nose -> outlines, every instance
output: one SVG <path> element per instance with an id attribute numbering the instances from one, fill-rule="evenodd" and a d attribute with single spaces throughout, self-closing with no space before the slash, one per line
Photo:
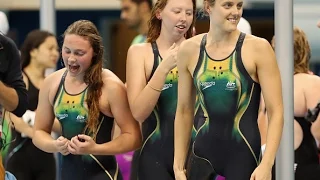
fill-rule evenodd
<path id="1" fill-rule="evenodd" d="M 71 62 L 75 62 L 76 60 L 76 59 L 72 53 L 68 58 L 68 61 Z"/>
<path id="2" fill-rule="evenodd" d="M 121 13 L 120 17 L 122 20 L 126 19 L 126 13 L 123 11 L 121 11 Z"/>
<path id="3" fill-rule="evenodd" d="M 241 9 L 240 10 L 237 6 L 233 6 L 232 11 L 232 15 L 237 16 L 239 16 Z"/>
<path id="4" fill-rule="evenodd" d="M 187 18 L 187 14 L 185 13 L 181 13 L 180 20 L 180 21 L 185 22 Z"/>

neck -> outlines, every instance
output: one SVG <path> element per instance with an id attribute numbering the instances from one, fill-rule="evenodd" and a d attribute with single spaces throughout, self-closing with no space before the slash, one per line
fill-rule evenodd
<path id="1" fill-rule="evenodd" d="M 168 48 L 172 46 L 174 43 L 179 46 L 185 39 L 185 37 L 180 35 L 181 36 L 173 36 L 168 34 L 170 33 L 166 33 L 163 31 L 162 30 L 159 36 L 156 41 L 157 41 L 157 44 L 161 44 L 161 46 Z"/>
<path id="2" fill-rule="evenodd" d="M 27 75 L 32 74 L 32 76 L 40 79 L 41 78 L 45 78 L 45 70 L 47 69 L 42 66 L 38 64 L 34 63 L 34 61 L 32 60 L 30 60 L 30 64 L 23 69 L 27 72 L 31 72 Z"/>
<path id="3" fill-rule="evenodd" d="M 223 44 L 228 43 L 234 39 L 234 38 L 239 36 L 240 32 L 237 30 L 229 32 L 223 30 L 219 28 L 210 26 L 209 33 L 208 31 L 207 39 L 208 43 L 213 44 Z"/>

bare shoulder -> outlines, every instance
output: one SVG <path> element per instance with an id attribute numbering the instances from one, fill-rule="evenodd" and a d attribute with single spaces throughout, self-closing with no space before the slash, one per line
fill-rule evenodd
<path id="1" fill-rule="evenodd" d="M 129 47 L 128 54 L 141 55 L 145 54 L 143 53 L 141 52 L 147 52 L 145 51 L 151 49 L 151 44 L 149 43 L 140 43 L 138 44 L 134 44 Z"/>
<path id="2" fill-rule="evenodd" d="M 244 45 L 249 47 L 252 51 L 257 51 L 261 52 L 262 51 L 268 51 L 272 50 L 272 48 L 269 42 L 264 38 L 258 37 L 253 35 L 249 35 L 247 34 L 244 41 Z"/>
<path id="3" fill-rule="evenodd" d="M 261 63 L 272 62 L 276 61 L 276 59 L 274 51 L 271 46 L 271 45 L 266 39 L 251 35 L 246 35 L 246 37 L 243 43 L 242 50 L 242 56 L 245 58 L 243 59 L 247 58 L 251 59 L 256 63 Z"/>
<path id="4" fill-rule="evenodd" d="M 179 51 L 181 51 L 181 53 L 185 54 L 185 56 L 195 55 L 194 54 L 196 53 L 194 52 L 199 52 L 200 48 L 200 46 L 202 39 L 205 34 L 205 33 L 201 34 L 200 34 L 190 38 L 182 42 L 179 48 Z"/>
<path id="5" fill-rule="evenodd" d="M 106 89 L 108 92 L 111 91 L 124 89 L 125 91 L 125 87 L 123 82 L 111 71 L 107 69 L 103 69 L 102 74 L 102 79 L 104 84 L 103 88 L 107 88 Z"/>
<path id="6" fill-rule="evenodd" d="M 49 100 L 52 104 L 53 102 L 53 100 L 56 94 L 63 75 L 66 70 L 66 68 L 65 68 L 58 70 L 52 73 L 45 78 L 44 82 L 41 87 L 40 90 L 46 91 L 48 93 L 49 97 Z"/>
<path id="7" fill-rule="evenodd" d="M 66 70 L 66 68 L 64 68 L 59 70 L 58 70 L 48 75 L 45 79 L 45 83 L 53 83 L 57 81 L 59 82 L 57 83 L 59 83 L 63 75 Z"/>
<path id="8" fill-rule="evenodd" d="M 311 89 L 317 89 L 317 91 L 320 87 L 320 78 L 319 76 L 305 73 L 299 73 L 295 75 L 294 74 L 294 79 L 295 83 L 297 83 L 301 84 L 301 85 L 301 86 L 310 88 Z M 304 84 L 303 86 L 302 83 Z"/>

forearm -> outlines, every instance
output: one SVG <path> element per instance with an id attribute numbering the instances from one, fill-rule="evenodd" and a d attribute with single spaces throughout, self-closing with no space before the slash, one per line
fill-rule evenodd
<path id="1" fill-rule="evenodd" d="M 268 114 L 268 115 L 270 119 L 269 120 L 267 134 L 266 145 L 266 149 L 263 157 L 261 163 L 264 163 L 271 167 L 273 166 L 276 155 L 280 142 L 282 136 L 283 124 L 283 116 L 280 112 L 279 115 L 272 115 Z"/>
<path id="2" fill-rule="evenodd" d="M 14 125 L 16 130 L 21 133 L 26 135 L 27 136 L 32 139 L 34 134 L 32 133 L 34 133 L 33 128 L 22 120 L 21 118 L 15 117 L 16 118 L 17 118 L 15 122 L 14 120 Z"/>
<path id="3" fill-rule="evenodd" d="M 54 144 L 55 140 L 52 138 L 51 134 L 48 133 L 42 130 L 35 130 L 34 133 L 33 142 L 35 146 L 44 151 L 49 153 L 53 153 L 58 152 L 58 151 L 55 145 Z"/>
<path id="4" fill-rule="evenodd" d="M 320 142 L 320 116 L 319 114 L 315 122 L 313 124 L 312 122 L 311 131 L 315 139 Z"/>
<path id="5" fill-rule="evenodd" d="M 62 130 L 61 125 L 59 121 L 60 120 L 58 120 L 55 118 L 52 128 L 52 131 L 60 135 L 62 134 Z"/>
<path id="6" fill-rule="evenodd" d="M 0 82 L 0 103 L 6 110 L 10 111 L 10 112 L 15 110 L 17 108 L 19 101 L 17 92 L 12 88 L 7 86 L 1 81 Z"/>
<path id="7" fill-rule="evenodd" d="M 188 111 L 190 112 L 186 111 L 177 112 L 175 120 L 174 129 L 174 170 L 184 170 L 184 167 L 190 143 L 192 129 L 193 123 L 193 117 L 192 110 Z"/>
<path id="8" fill-rule="evenodd" d="M 122 133 L 120 136 L 113 140 L 109 142 L 102 144 L 97 144 L 92 151 L 92 154 L 97 155 L 111 155 L 120 154 L 134 150 L 138 149 L 141 145 L 141 136 L 139 135 L 135 135 L 127 133 Z"/>
<path id="9" fill-rule="evenodd" d="M 145 121 L 145 120 L 152 112 L 157 103 L 167 75 L 167 72 L 161 69 L 162 68 L 157 68 L 153 76 L 144 88 L 136 98 L 131 106 L 131 110 L 134 117 L 137 120 L 141 123 Z M 158 89 L 160 91 L 158 91 L 154 89 Z"/>

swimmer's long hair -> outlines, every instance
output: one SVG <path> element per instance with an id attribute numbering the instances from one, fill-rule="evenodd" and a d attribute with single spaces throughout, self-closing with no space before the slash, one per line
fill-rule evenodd
<path id="1" fill-rule="evenodd" d="M 159 20 L 156 16 L 156 14 L 163 10 L 167 4 L 168 0 L 157 0 L 157 1 L 152 9 L 150 19 L 148 23 L 149 28 L 147 36 L 147 42 L 154 42 L 159 37 L 161 30 L 161 28 L 162 20 Z M 186 39 L 192 37 L 192 33 L 193 29 L 192 27 L 194 27 L 196 19 L 196 0 L 192 0 L 193 6 L 193 20 L 191 25 L 185 35 Z"/>
<path id="2" fill-rule="evenodd" d="M 102 89 L 103 83 L 102 79 L 103 57 L 103 46 L 102 39 L 95 25 L 91 22 L 87 20 L 78 20 L 70 25 L 64 33 L 64 37 L 69 34 L 77 35 L 82 37 L 89 41 L 93 49 L 93 55 L 90 67 L 86 70 L 84 77 L 84 82 L 88 84 L 88 91 L 86 99 L 86 104 L 87 102 L 89 112 L 87 124 L 85 129 L 87 129 L 89 134 L 92 135 L 94 140 L 97 133 L 98 122 L 100 113 L 99 106 L 99 100 L 102 93 Z"/>
<path id="3" fill-rule="evenodd" d="M 303 30 L 297 27 L 295 27 L 294 30 L 294 74 L 301 73 L 308 73 L 309 71 L 309 61 L 311 57 L 311 52 L 309 43 L 306 35 Z"/>
<path id="4" fill-rule="evenodd" d="M 293 33 L 294 35 L 294 74 L 301 73 L 309 73 L 309 61 L 311 57 L 311 52 L 309 43 L 307 39 L 307 37 L 303 30 L 297 27 L 294 27 Z M 271 43 L 273 46 L 274 49 L 275 47 L 275 35 L 272 39 Z"/>

